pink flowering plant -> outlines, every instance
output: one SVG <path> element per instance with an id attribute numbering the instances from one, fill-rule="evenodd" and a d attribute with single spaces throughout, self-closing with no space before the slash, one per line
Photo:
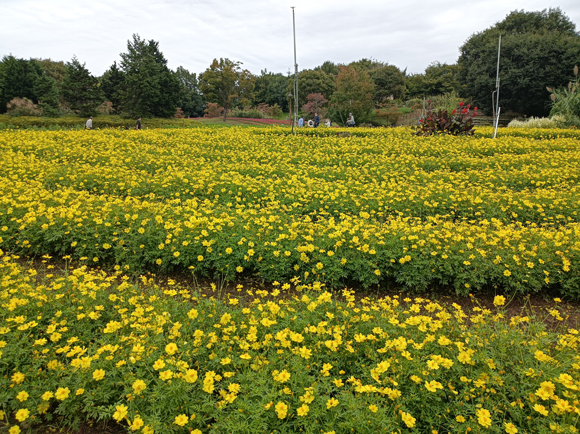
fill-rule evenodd
<path id="1" fill-rule="evenodd" d="M 425 116 L 419 118 L 419 124 L 417 128 L 416 135 L 423 136 L 427 136 L 443 134 L 456 135 L 473 135 L 475 131 L 473 125 L 473 119 L 477 114 L 478 107 L 471 108 L 469 104 L 466 105 L 460 101 L 458 108 L 453 110 L 450 114 L 446 109 L 440 109 L 436 111 L 430 106 Z"/>

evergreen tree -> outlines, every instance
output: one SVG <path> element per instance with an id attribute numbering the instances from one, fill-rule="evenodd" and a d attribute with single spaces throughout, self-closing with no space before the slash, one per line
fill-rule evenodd
<path id="1" fill-rule="evenodd" d="M 264 70 L 261 71 L 261 75 L 256 77 L 254 91 L 254 99 L 253 104 L 257 105 L 261 103 L 265 103 L 271 106 L 278 104 L 283 111 L 288 111 L 288 94 L 287 87 L 288 79 L 282 73 L 274 73 Z"/>
<path id="2" fill-rule="evenodd" d="M 85 64 L 81 64 L 77 58 L 73 56 L 72 60 L 66 64 L 67 68 L 61 87 L 61 91 L 63 99 L 70 107 L 74 112 L 83 117 L 93 115 L 96 109 L 103 101 L 103 96 L 99 86 L 98 80 L 86 69 Z"/>
<path id="3" fill-rule="evenodd" d="M 307 96 L 311 94 L 318 93 L 322 94 L 325 99 L 330 100 L 336 88 L 335 79 L 333 75 L 328 74 L 321 70 L 303 70 L 298 75 L 298 102 L 300 107 L 307 103 Z M 286 94 L 290 93 L 294 94 L 294 75 L 291 75 L 287 80 L 287 87 Z"/>
<path id="4" fill-rule="evenodd" d="M 370 70 L 369 73 L 374 83 L 375 89 L 373 99 L 376 104 L 385 103 L 389 98 L 402 99 L 405 97 L 405 75 L 400 69 L 393 65 L 384 65 Z"/>
<path id="5" fill-rule="evenodd" d="M 47 71 L 43 71 L 36 80 L 34 87 L 34 92 L 37 96 L 39 101 L 38 105 L 41 109 L 44 116 L 52 117 L 56 117 L 60 115 L 59 104 L 59 98 L 58 85 L 55 79 L 51 77 Z"/>
<path id="6" fill-rule="evenodd" d="M 175 74 L 176 78 L 179 80 L 180 86 L 180 90 L 179 99 L 177 103 L 177 106 L 182 109 L 184 117 L 200 117 L 204 115 L 204 99 L 199 90 L 197 76 L 195 73 L 191 73 L 186 69 L 181 66 L 176 69 Z"/>
<path id="7" fill-rule="evenodd" d="M 42 73 L 42 69 L 38 63 L 34 60 L 18 59 L 11 55 L 3 57 L 2 62 L 0 62 L 0 113 L 5 113 L 7 108 L 6 106 L 8 102 L 17 97 L 26 98 L 30 100 L 34 103 L 38 103 L 38 98 L 34 91 L 35 84 L 38 78 Z"/>
<path id="8" fill-rule="evenodd" d="M 495 88 L 497 59 L 498 37 L 502 35 L 500 70 L 500 105 L 503 113 L 513 111 L 532 116 L 546 116 L 550 109 L 550 101 L 547 86 L 556 88 L 567 85 L 569 78 L 569 71 L 577 64 L 580 57 L 580 36 L 575 30 L 575 26 L 560 9 L 550 9 L 539 12 L 513 11 L 501 22 L 482 32 L 472 35 L 461 48 L 461 54 L 458 62 L 461 68 L 460 79 L 465 88 L 465 96 L 473 97 L 477 105 L 488 113 L 491 113 L 491 95 Z"/>
<path id="9" fill-rule="evenodd" d="M 120 66 L 125 75 L 125 84 L 121 99 L 123 112 L 133 117 L 140 116 L 149 117 L 153 116 L 160 117 L 169 117 L 175 114 L 180 94 L 180 85 L 178 79 L 167 66 L 167 62 L 160 50 L 158 42 L 153 40 L 145 41 L 135 33 L 132 40 L 127 43 L 127 53 L 121 53 L 121 59 Z"/>
<path id="10" fill-rule="evenodd" d="M 104 96 L 105 100 L 111 102 L 113 110 L 117 113 L 121 113 L 121 107 L 122 97 L 125 86 L 125 75 L 117 66 L 116 60 L 106 72 L 103 75 L 100 79 L 100 86 Z"/>

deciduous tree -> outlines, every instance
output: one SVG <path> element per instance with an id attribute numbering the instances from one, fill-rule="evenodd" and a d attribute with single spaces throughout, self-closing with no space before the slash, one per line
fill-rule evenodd
<path id="1" fill-rule="evenodd" d="M 365 122 L 369 117 L 373 108 L 373 104 L 374 84 L 368 72 L 355 67 L 340 67 L 340 71 L 336 79 L 336 90 L 330 100 L 330 113 L 333 120 L 343 125 L 351 112 L 357 123 Z"/>
<path id="2" fill-rule="evenodd" d="M 211 65 L 199 77 L 199 86 L 206 100 L 217 103 L 224 108 L 223 117 L 224 123 L 226 119 L 228 111 L 237 104 L 246 104 L 251 101 L 254 87 L 254 77 L 249 71 L 240 67 L 242 63 L 225 58 L 220 58 L 220 60 L 214 59 Z"/>

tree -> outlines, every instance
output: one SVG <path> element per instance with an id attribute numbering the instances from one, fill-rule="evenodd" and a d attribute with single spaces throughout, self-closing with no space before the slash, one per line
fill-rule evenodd
<path id="1" fill-rule="evenodd" d="M 498 35 L 502 35 L 500 70 L 501 87 L 500 96 L 500 104 L 502 112 L 513 111 L 527 115 L 544 116 L 548 114 L 550 105 L 549 94 L 545 87 L 560 87 L 568 84 L 568 73 L 580 59 L 580 36 L 575 30 L 575 26 L 560 9 L 550 9 L 539 12 L 513 11 L 501 22 L 482 32 L 472 35 L 460 49 L 461 53 L 458 63 L 461 67 L 460 78 L 467 95 L 474 98 L 477 105 L 489 113 L 491 109 L 491 95 L 495 88 L 497 57 Z"/>
<path id="2" fill-rule="evenodd" d="M 0 113 L 5 113 L 7 109 L 6 104 L 16 97 L 25 98 L 31 100 L 35 104 L 39 102 L 34 90 L 35 83 L 42 72 L 40 65 L 34 60 L 18 59 L 11 55 L 3 57 L 2 62 L 0 62 Z"/>
<path id="3" fill-rule="evenodd" d="M 380 104 L 384 103 L 389 99 L 403 99 L 405 95 L 405 77 L 402 71 L 394 65 L 387 65 L 380 67 L 368 71 L 374 83 L 375 91 L 373 98 L 375 104 Z"/>
<path id="4" fill-rule="evenodd" d="M 355 67 L 340 67 L 340 71 L 336 79 L 336 90 L 330 100 L 330 111 L 332 120 L 343 124 L 345 123 L 349 113 L 353 113 L 355 120 L 359 123 L 365 122 L 369 118 L 373 108 L 373 104 L 374 84 L 368 72 Z"/>
<path id="5" fill-rule="evenodd" d="M 260 75 L 255 78 L 254 97 L 253 106 L 263 103 L 273 106 L 277 104 L 284 112 L 288 110 L 287 86 L 288 80 L 282 73 L 274 73 L 263 70 Z"/>
<path id="6" fill-rule="evenodd" d="M 35 59 L 46 73 L 59 84 L 62 82 L 66 73 L 66 66 L 65 62 L 61 61 L 54 61 L 50 59 Z"/>
<path id="7" fill-rule="evenodd" d="M 428 66 L 423 74 L 414 74 L 407 77 L 406 82 L 406 88 L 407 96 L 412 97 L 434 96 L 449 93 L 454 93 L 461 94 L 463 90 L 460 80 L 460 69 L 459 65 L 455 64 L 450 65 L 445 63 L 433 62 Z"/>
<path id="8" fill-rule="evenodd" d="M 314 68 L 315 71 L 320 71 L 324 72 L 329 75 L 336 77 L 338 75 L 339 71 L 339 64 L 336 64 L 328 60 L 321 65 Z"/>
<path id="9" fill-rule="evenodd" d="M 299 107 L 307 103 L 307 95 L 315 93 L 321 93 L 325 99 L 329 100 L 336 88 L 335 81 L 335 77 L 326 73 L 321 70 L 303 70 L 298 75 L 298 101 Z M 294 94 L 294 74 L 288 78 L 288 81 L 286 93 L 290 93 Z"/>
<path id="10" fill-rule="evenodd" d="M 99 87 L 98 80 L 85 68 L 85 63 L 81 64 L 77 58 L 73 56 L 72 60 L 66 64 L 67 68 L 61 87 L 61 91 L 64 101 L 70 105 L 71 110 L 81 116 L 88 116 L 93 115 L 96 109 L 103 101 L 103 95 Z"/>
<path id="11" fill-rule="evenodd" d="M 100 79 L 100 86 L 103 92 L 105 100 L 111 102 L 114 113 L 120 113 L 122 109 L 121 105 L 122 103 L 122 99 L 125 89 L 125 75 L 117 66 L 116 60 L 106 72 L 103 75 Z"/>
<path id="12" fill-rule="evenodd" d="M 323 107 L 328 101 L 324 98 L 322 94 L 318 93 L 313 94 L 309 94 L 307 97 L 307 103 L 302 106 L 302 110 L 307 113 L 312 117 L 314 117 L 314 114 L 317 113 L 323 118 L 325 114 L 325 111 Z"/>
<path id="13" fill-rule="evenodd" d="M 58 84 L 56 80 L 44 69 L 35 82 L 34 87 L 34 92 L 37 96 L 39 101 L 38 105 L 41 110 L 43 115 L 51 117 L 57 117 L 60 113 L 59 107 L 60 103 L 59 99 Z"/>
<path id="14" fill-rule="evenodd" d="M 242 63 L 225 58 L 220 58 L 220 60 L 214 59 L 211 65 L 199 76 L 199 86 L 203 94 L 208 101 L 218 103 L 224 108 L 223 117 L 224 123 L 226 120 L 227 112 L 238 103 L 242 104 L 247 103 L 251 100 L 254 87 L 254 78 L 250 72 L 240 67 Z"/>
<path id="15" fill-rule="evenodd" d="M 167 61 L 159 49 L 159 43 L 153 40 L 145 41 L 134 33 L 132 41 L 127 41 L 127 53 L 121 53 L 120 67 L 125 77 L 125 83 L 121 98 L 121 103 L 123 112 L 133 117 L 139 116 L 150 117 L 170 117 L 175 114 L 180 94 L 180 85 L 176 76 L 167 66 Z"/>
<path id="16" fill-rule="evenodd" d="M 204 115 L 204 99 L 199 90 L 197 76 L 195 73 L 191 73 L 186 69 L 181 66 L 176 69 L 175 74 L 180 84 L 180 96 L 177 103 L 178 107 L 182 109 L 184 116 L 191 117 L 200 117 Z"/>
<path id="17" fill-rule="evenodd" d="M 386 66 L 387 64 L 383 62 L 372 58 L 368 59 L 364 58 L 357 61 L 352 62 L 347 66 L 357 68 L 361 70 L 369 71 Z"/>

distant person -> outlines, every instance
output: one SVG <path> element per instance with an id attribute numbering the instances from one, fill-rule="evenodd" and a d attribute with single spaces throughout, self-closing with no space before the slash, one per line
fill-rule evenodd
<path id="1" fill-rule="evenodd" d="M 314 127 L 317 128 L 319 126 L 320 122 L 320 118 L 317 112 L 315 113 L 314 122 Z"/>
<path id="2" fill-rule="evenodd" d="M 136 126 L 135 125 L 135 130 L 139 130 L 142 129 L 141 118 L 141 117 L 140 115 L 137 119 Z"/>
<path id="3" fill-rule="evenodd" d="M 301 116 L 298 121 L 298 127 L 304 127 L 304 120 L 302 116 Z"/>
<path id="4" fill-rule="evenodd" d="M 354 127 L 356 125 L 354 117 L 352 113 L 349 113 L 349 116 L 346 122 L 346 126 L 349 127 Z"/>
<path id="5" fill-rule="evenodd" d="M 85 128 L 89 130 L 93 129 L 93 116 L 89 116 L 91 117 L 86 121 Z"/>
<path id="6" fill-rule="evenodd" d="M 326 127 L 331 127 L 331 123 L 330 119 L 327 118 L 325 124 Z"/>

